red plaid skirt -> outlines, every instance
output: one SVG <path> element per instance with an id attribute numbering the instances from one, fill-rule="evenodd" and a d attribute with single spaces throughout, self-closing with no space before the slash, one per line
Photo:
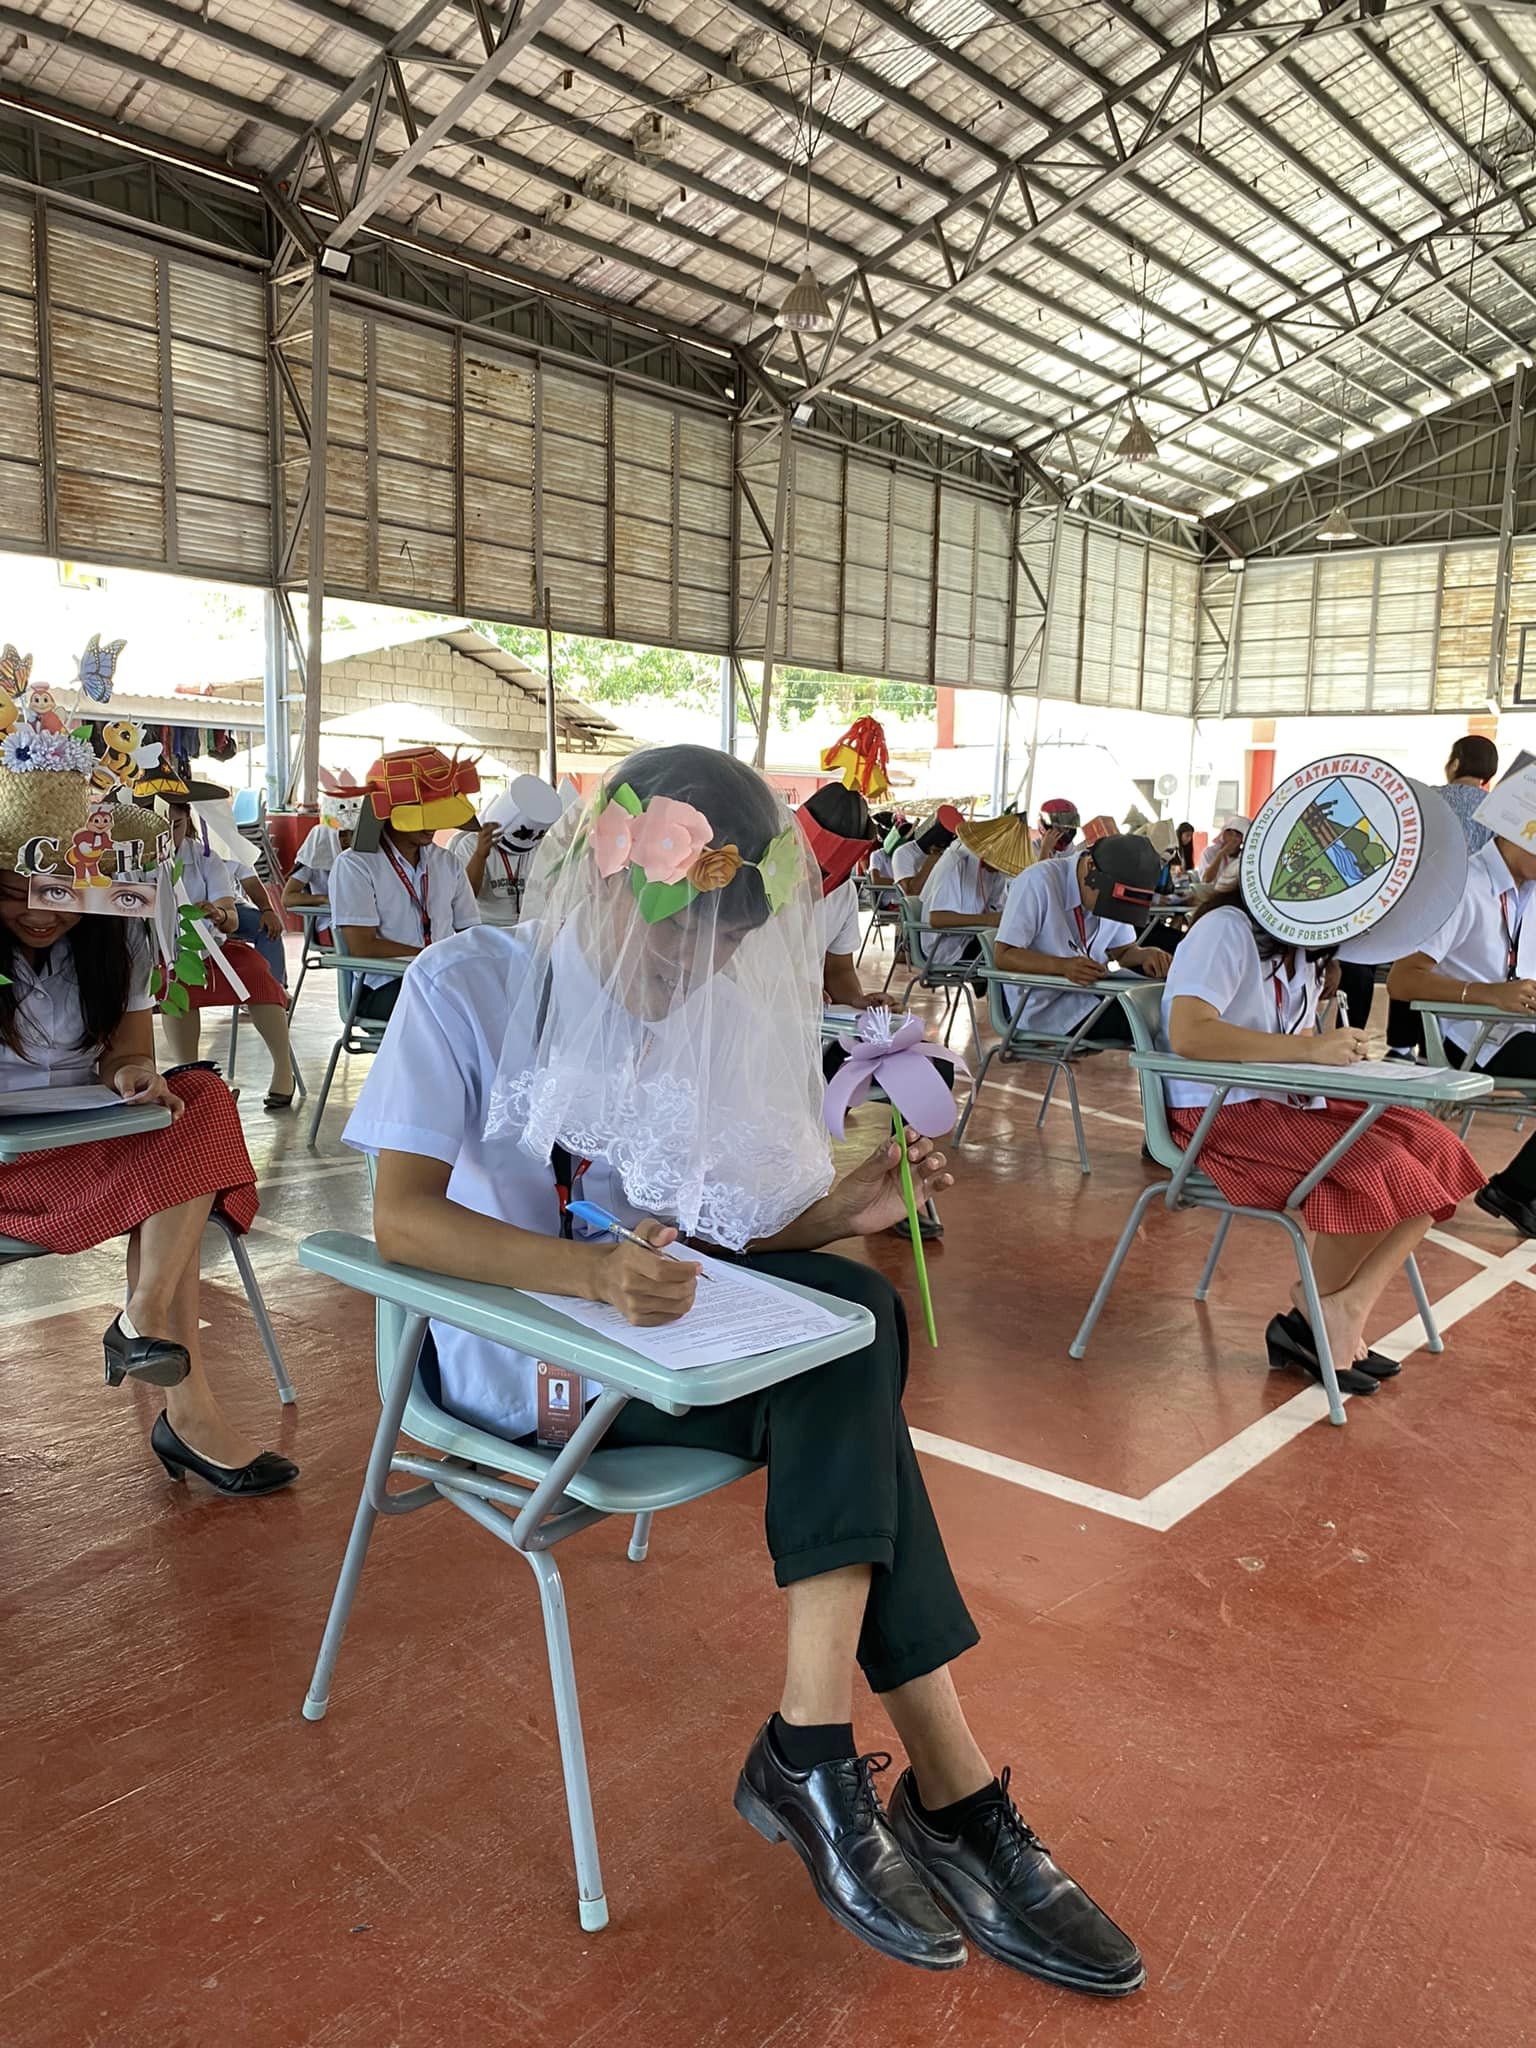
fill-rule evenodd
<path id="1" fill-rule="evenodd" d="M 1392 1106 L 1342 1157 L 1301 1205 L 1302 1218 L 1316 1233 L 1345 1235 L 1374 1234 L 1427 1215 L 1442 1223 L 1486 1180 L 1469 1151 L 1446 1125 L 1420 1110 Z M 1360 1115 L 1360 1105 L 1330 1099 L 1323 1108 L 1309 1110 L 1266 1099 L 1225 1105 L 1217 1112 L 1196 1162 L 1232 1204 L 1282 1210 L 1291 1191 Z M 1201 1116 L 1199 1108 L 1170 1109 L 1169 1122 L 1176 1144 L 1187 1149 Z"/>
<path id="2" fill-rule="evenodd" d="M 29 1155 L 0 1168 L 0 1232 L 60 1254 L 78 1253 L 129 1232 L 150 1217 L 199 1195 L 215 1194 L 218 1207 L 243 1234 L 259 1209 L 255 1177 L 233 1098 L 220 1078 L 202 1069 L 178 1074 L 170 1083 L 185 1105 L 182 1116 L 170 1127 Z"/>
<path id="3" fill-rule="evenodd" d="M 287 995 L 261 955 L 252 945 L 236 940 L 221 940 L 221 948 L 248 991 L 251 1005 L 274 1005 L 287 1008 Z M 207 962 L 208 978 L 204 987 L 189 987 L 189 1007 L 195 1011 L 220 1007 L 234 1007 L 240 1000 L 211 954 Z"/>

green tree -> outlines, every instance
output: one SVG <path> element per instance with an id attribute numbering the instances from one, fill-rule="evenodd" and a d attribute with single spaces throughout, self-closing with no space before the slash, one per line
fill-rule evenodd
<path id="1" fill-rule="evenodd" d="M 718 658 L 671 649 L 557 633 L 554 637 L 556 683 L 601 704 L 621 705 L 648 698 L 663 698 L 691 710 L 710 710 L 719 699 Z M 885 681 L 873 677 L 831 674 L 784 665 L 775 669 L 772 717 L 781 730 L 800 725 L 826 712 L 850 722 L 862 715 L 920 717 L 932 710 L 935 694 L 928 686 Z M 547 660 L 546 637 L 540 629 L 474 620 L 475 629 L 541 671 Z"/>

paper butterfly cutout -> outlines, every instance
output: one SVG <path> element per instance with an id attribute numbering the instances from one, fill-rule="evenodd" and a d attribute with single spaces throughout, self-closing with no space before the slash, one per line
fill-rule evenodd
<path id="1" fill-rule="evenodd" d="M 93 634 L 78 663 L 78 680 L 87 697 L 94 702 L 104 704 L 110 699 L 117 661 L 127 642 L 122 638 L 101 647 L 99 634 Z"/>
<path id="2" fill-rule="evenodd" d="M 11 696 L 20 696 L 28 684 L 33 663 L 33 655 L 22 656 L 12 644 L 6 643 L 0 651 L 0 690 Z"/>

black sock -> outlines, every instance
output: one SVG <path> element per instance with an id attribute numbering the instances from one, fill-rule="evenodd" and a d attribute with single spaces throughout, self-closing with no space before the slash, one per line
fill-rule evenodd
<path id="1" fill-rule="evenodd" d="M 960 1832 L 971 1818 L 987 1806 L 1002 1802 L 1005 1796 L 1001 1784 L 994 1778 L 989 1784 L 956 1802 L 937 1809 L 929 1809 L 914 1795 L 914 1800 L 919 1816 L 937 1832 L 952 1836 Z"/>
<path id="2" fill-rule="evenodd" d="M 807 1772 L 822 1764 L 855 1757 L 856 1753 L 852 1723 L 803 1726 L 788 1723 L 776 1712 L 771 1719 L 770 1732 L 773 1744 L 786 1765 L 795 1772 Z"/>

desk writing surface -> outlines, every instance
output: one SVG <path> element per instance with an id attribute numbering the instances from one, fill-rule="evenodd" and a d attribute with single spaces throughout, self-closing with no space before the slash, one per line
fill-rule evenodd
<path id="1" fill-rule="evenodd" d="M 1416 1067 L 1408 1063 L 1363 1062 L 1359 1068 L 1296 1062 L 1226 1062 L 1186 1060 L 1167 1052 L 1133 1052 L 1129 1060 L 1133 1069 L 1215 1086 L 1227 1084 L 1308 1095 L 1328 1094 L 1337 1101 L 1396 1102 L 1427 1106 L 1470 1103 L 1490 1093 L 1494 1084 L 1485 1074 L 1446 1068 Z"/>
<path id="2" fill-rule="evenodd" d="M 170 1112 L 158 1104 L 130 1105 L 80 1112 L 7 1119 L 3 1113 L 3 1097 L 0 1097 L 0 1166 L 23 1156 L 163 1128 L 171 1122 Z"/>

